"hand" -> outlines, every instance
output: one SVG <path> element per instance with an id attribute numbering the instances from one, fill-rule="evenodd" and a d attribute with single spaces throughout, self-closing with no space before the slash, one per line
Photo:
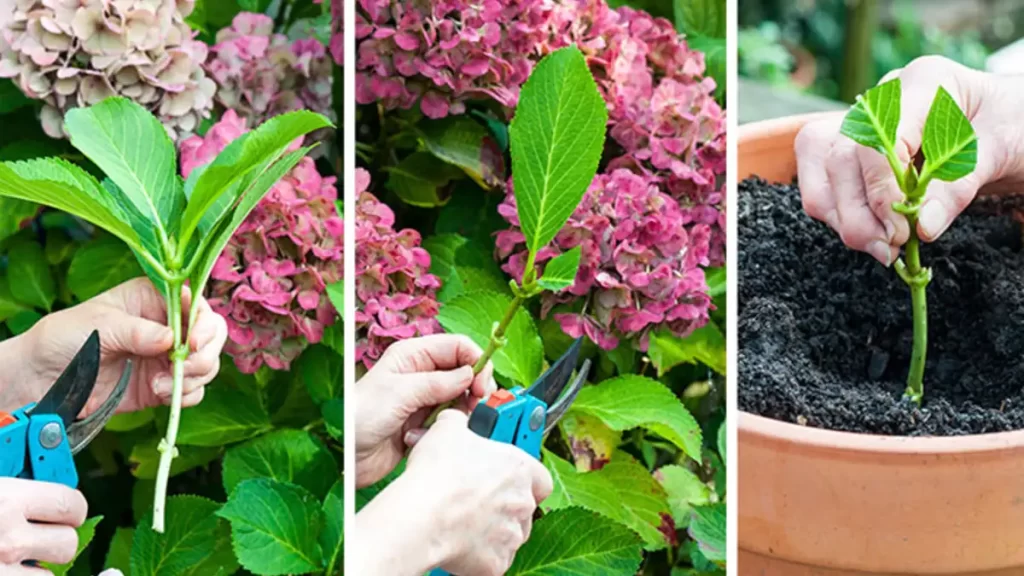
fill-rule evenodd
<path id="1" fill-rule="evenodd" d="M 472 367 L 482 354 L 482 350 L 466 336 L 441 334 L 401 341 L 392 345 L 368 373 L 356 383 L 356 486 L 363 487 L 375 483 L 389 473 L 406 454 L 406 433 L 416 433 L 435 406 L 461 398 L 464 409 L 471 410 L 476 401 L 494 391 L 493 369 L 490 363 L 477 375 L 473 376 Z"/>
<path id="2" fill-rule="evenodd" d="M 929 186 L 919 216 L 917 233 L 922 240 L 934 241 L 970 203 L 982 187 L 994 184 L 987 192 L 998 193 L 1024 181 L 1024 113 L 1019 96 L 1024 88 L 1024 78 L 997 76 L 970 69 L 941 57 L 930 56 L 916 59 L 904 68 L 890 72 L 882 81 L 900 78 L 902 91 L 900 124 L 897 135 L 896 150 L 904 165 L 920 151 L 924 124 L 938 87 L 945 87 L 973 125 L 978 137 L 978 157 L 975 171 L 956 182 L 933 181 Z M 797 136 L 795 144 L 800 189 L 805 211 L 811 216 L 826 223 L 839 234 L 847 247 L 867 252 L 887 267 L 892 264 L 910 233 L 905 217 L 893 211 L 891 205 L 903 198 L 890 167 L 881 153 L 858 144 L 839 133 L 844 115 L 836 115 L 807 124 Z"/>
<path id="3" fill-rule="evenodd" d="M 0 543 L 0 574 L 7 576 L 49 574 L 35 568 L 23 567 L 22 562 L 29 560 L 43 561 L 58 565 L 65 564 L 73 559 L 77 551 L 78 539 L 75 529 L 85 521 L 87 513 L 87 503 L 83 495 L 79 492 L 60 484 L 11 478 L 0 478 Z"/>
<path id="4" fill-rule="evenodd" d="M 169 353 L 173 345 L 173 332 L 166 326 L 167 318 L 166 304 L 163 297 L 148 279 L 138 277 L 74 307 L 46 316 L 30 330 L 16 339 L 2 365 L 19 366 L 20 378 L 9 380 L 18 386 L 16 398 L 4 399 L 3 407 L 14 408 L 39 400 L 53 384 L 94 329 L 99 329 L 101 348 L 101 364 L 97 384 L 80 417 L 87 416 L 99 408 L 117 384 L 128 358 L 133 360 L 133 370 L 128 389 L 118 411 L 129 412 L 169 403 L 172 390 Z M 200 403 L 204 388 L 219 372 L 220 355 L 227 336 L 226 322 L 202 300 L 189 343 L 191 353 L 184 364 L 183 405 L 187 407 Z M 191 295 L 186 287 L 182 305 L 186 317 L 191 301 Z M 0 346 L 0 355 L 7 355 L 9 350 Z"/>
<path id="5" fill-rule="evenodd" d="M 537 507 L 552 491 L 552 478 L 541 463 L 519 448 L 480 437 L 467 429 L 468 417 L 457 410 L 444 410 L 430 429 L 416 443 L 409 457 L 405 473 L 387 488 L 357 515 L 355 537 L 361 542 L 355 546 L 357 572 L 367 576 L 386 575 L 413 576 L 438 566 L 453 574 L 464 576 L 499 576 L 508 570 L 517 551 L 530 536 L 533 515 Z M 401 526 L 396 525 L 395 518 L 402 518 Z M 376 540 L 381 546 L 370 546 Z"/>

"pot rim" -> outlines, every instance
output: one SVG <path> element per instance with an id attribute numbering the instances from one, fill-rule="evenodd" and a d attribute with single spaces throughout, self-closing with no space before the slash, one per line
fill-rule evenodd
<path id="1" fill-rule="evenodd" d="M 894 436 L 832 430 L 800 425 L 770 418 L 738 409 L 738 433 L 749 436 L 749 440 L 759 439 L 796 445 L 812 450 L 831 450 L 840 449 L 851 454 L 901 456 L 906 455 L 928 455 L 973 453 L 979 455 L 1021 450 L 1024 446 L 1024 430 L 955 436 L 928 436 L 924 437 Z M 822 112 L 788 116 L 740 125 L 737 136 L 738 148 L 779 133 L 795 133 L 804 125 L 811 121 L 835 116 L 836 112 Z"/>

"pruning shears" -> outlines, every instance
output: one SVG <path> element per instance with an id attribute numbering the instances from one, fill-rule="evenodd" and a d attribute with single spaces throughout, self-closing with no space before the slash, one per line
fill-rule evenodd
<path id="1" fill-rule="evenodd" d="M 587 377 L 590 367 L 590 360 L 585 360 L 578 371 L 576 370 L 583 339 L 578 337 L 561 357 L 557 360 L 528 388 L 499 389 L 478 405 L 471 414 L 468 425 L 470 430 L 483 437 L 517 446 L 536 458 L 540 458 L 543 438 L 561 419 L 575 400 Z M 441 569 L 434 569 L 428 576 L 446 576 L 450 573 Z"/>
<path id="2" fill-rule="evenodd" d="M 90 443 L 112 417 L 127 389 L 132 367 L 129 359 L 115 388 L 101 407 L 88 417 L 80 421 L 75 421 L 94 389 L 99 371 L 101 347 L 98 332 L 94 330 L 57 380 L 39 402 L 29 404 L 11 413 L 0 411 L 0 477 L 15 477 L 63 484 L 76 489 L 79 480 L 73 457 Z"/>

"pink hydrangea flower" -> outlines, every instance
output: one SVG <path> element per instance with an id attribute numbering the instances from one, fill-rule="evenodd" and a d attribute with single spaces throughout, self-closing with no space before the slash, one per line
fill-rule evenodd
<path id="1" fill-rule="evenodd" d="M 217 84 L 216 101 L 226 109 L 234 110 L 251 125 L 258 125 L 271 117 L 293 110 L 310 110 L 332 117 L 332 65 L 325 46 L 313 37 L 290 42 L 283 34 L 273 34 L 273 20 L 266 15 L 243 12 L 235 16 L 231 27 L 220 30 L 204 67 Z"/>
<path id="2" fill-rule="evenodd" d="M 356 324 L 356 362 L 361 361 L 368 369 L 378 360 L 388 346 L 398 340 L 441 332 L 441 328 L 436 319 L 439 307 L 435 297 L 441 281 L 429 273 L 430 257 L 426 250 L 420 247 L 420 234 L 414 230 L 407 229 L 396 232 L 394 228 L 395 218 L 392 210 L 367 191 L 370 183 L 370 174 L 361 168 L 356 171 L 356 293 L 357 297 Z"/>
<path id="3" fill-rule="evenodd" d="M 536 257 L 538 276 L 548 260 L 577 246 L 581 248 L 580 267 L 573 286 L 560 293 L 544 292 L 541 297 L 541 315 L 546 318 L 557 305 L 554 316 L 566 333 L 574 337 L 585 335 L 605 350 L 618 347 L 620 338 L 629 338 L 642 350 L 646 350 L 648 333 L 653 329 L 666 328 L 682 338 L 707 322 L 711 304 L 702 267 L 708 264 L 710 228 L 707 224 L 695 222 L 673 197 L 661 191 L 656 178 L 635 173 L 625 169 L 617 169 L 608 174 L 597 176 L 578 207 L 551 244 L 540 251 Z M 516 228 L 497 233 L 496 244 L 499 259 L 507 259 L 502 268 L 518 280 L 522 280 L 528 252 L 519 225 L 511 184 L 505 200 L 499 207 L 499 213 Z M 573 312 L 560 312 L 567 303 Z"/>
<path id="4" fill-rule="evenodd" d="M 266 365 L 274 369 L 287 369 L 308 343 L 320 342 L 325 327 L 335 323 L 337 315 L 326 293 L 326 286 L 341 280 L 343 272 L 343 222 L 336 210 L 337 191 L 334 177 L 322 177 L 311 158 L 306 157 L 275 185 L 236 232 L 214 266 L 207 296 L 213 309 L 228 321 L 229 339 L 225 349 L 242 372 L 251 373 Z M 229 109 L 204 137 L 195 136 L 180 144 L 181 173 L 185 178 L 196 168 L 209 162 L 232 141 L 247 131 L 246 121 Z"/>

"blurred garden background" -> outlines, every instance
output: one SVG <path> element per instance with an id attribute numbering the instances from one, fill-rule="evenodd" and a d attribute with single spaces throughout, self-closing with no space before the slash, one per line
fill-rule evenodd
<path id="1" fill-rule="evenodd" d="M 743 123 L 794 114 L 844 108 L 855 96 L 878 82 L 887 71 L 903 66 L 918 57 L 935 53 L 971 67 L 1002 73 L 1024 73 L 1024 3 L 1020 0 L 740 0 L 738 46 L 739 74 L 739 123 Z"/>

